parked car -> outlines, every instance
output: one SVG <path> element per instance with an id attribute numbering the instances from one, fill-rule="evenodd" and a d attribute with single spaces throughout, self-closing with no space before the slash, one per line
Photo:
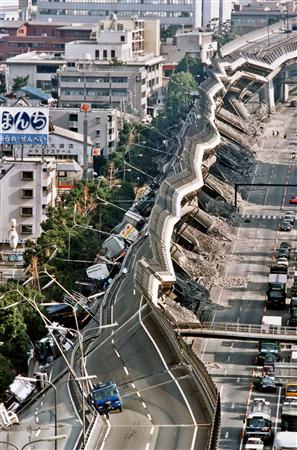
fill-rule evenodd
<path id="1" fill-rule="evenodd" d="M 283 221 L 281 222 L 279 227 L 280 231 L 290 231 L 292 230 L 292 226 L 290 222 L 286 221 Z"/>

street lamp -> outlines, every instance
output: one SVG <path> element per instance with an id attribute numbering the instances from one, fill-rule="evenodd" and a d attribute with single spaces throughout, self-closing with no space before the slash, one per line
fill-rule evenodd
<path id="1" fill-rule="evenodd" d="M 87 373 L 84 355 L 83 344 L 83 337 L 79 330 L 76 330 L 72 328 L 68 328 L 59 326 L 53 326 L 47 325 L 46 327 L 51 330 L 62 331 L 69 330 L 75 333 L 77 333 L 78 336 L 79 346 L 81 354 L 81 359 L 82 363 L 81 368 L 82 372 L 85 376 L 81 377 L 82 385 L 81 389 L 82 391 L 82 407 L 83 427 L 83 446 L 85 447 L 86 424 L 85 411 L 85 406 L 84 385 L 84 381 L 93 379 L 98 377 L 96 375 L 88 376 Z"/>
<path id="2" fill-rule="evenodd" d="M 270 45 L 270 34 L 269 21 L 269 17 L 268 12 L 272 11 L 271 10 L 269 7 L 265 7 L 264 10 L 266 13 L 267 30 L 267 47 L 271 46 Z"/>
<path id="3" fill-rule="evenodd" d="M 42 382 L 46 383 L 51 386 L 54 390 L 54 407 L 55 411 L 54 416 L 54 422 L 55 436 L 57 436 L 58 429 L 57 410 L 57 389 L 55 385 L 51 382 L 47 380 L 42 380 Z M 39 381 L 37 378 L 26 377 L 22 377 L 18 376 L 19 377 L 15 377 L 20 380 L 27 381 L 31 382 L 36 383 Z M 57 440 L 55 440 L 55 450 L 57 450 Z"/>

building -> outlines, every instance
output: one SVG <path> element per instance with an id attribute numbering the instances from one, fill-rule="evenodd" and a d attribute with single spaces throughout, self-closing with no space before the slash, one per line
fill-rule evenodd
<path id="1" fill-rule="evenodd" d="M 217 49 L 217 42 L 213 40 L 213 33 L 199 30 L 194 30 L 187 33 L 177 33 L 175 39 L 169 39 L 164 43 L 161 44 L 161 53 L 165 60 L 165 69 L 167 65 L 177 65 L 180 60 L 186 55 L 188 55 L 199 58 L 204 63 L 209 64 Z"/>
<path id="2" fill-rule="evenodd" d="M 141 118 L 147 115 L 148 99 L 159 92 L 162 86 L 162 65 L 163 59 L 160 55 L 160 30 L 159 21 L 144 21 L 133 18 L 129 20 L 112 20 L 100 22 L 94 29 L 90 39 L 86 41 L 73 41 L 65 45 L 65 59 L 68 65 L 63 65 L 59 70 L 57 83 L 58 89 L 59 107 L 79 107 L 82 100 L 91 104 L 92 108 L 115 108 L 123 112 L 131 113 Z"/>
<path id="3" fill-rule="evenodd" d="M 83 144 L 84 138 L 82 134 L 54 125 L 52 131 L 50 131 L 48 139 L 48 144 L 43 146 L 29 145 L 24 145 L 22 150 L 24 157 L 34 157 L 43 155 L 45 157 L 52 157 L 58 160 L 72 160 L 77 162 L 83 168 Z M 89 165 L 92 165 L 92 153 L 93 145 L 92 141 L 88 136 L 88 161 Z M 20 151 L 19 149 L 18 156 L 19 156 Z"/>
<path id="4" fill-rule="evenodd" d="M 18 20 L 19 18 L 19 0 L 1 0 L 0 5 L 0 20 L 5 20 L 9 21 Z"/>
<path id="5" fill-rule="evenodd" d="M 242 35 L 259 28 L 267 27 L 272 24 L 283 20 L 284 29 L 288 26 L 288 22 L 290 19 L 297 18 L 297 12 L 284 12 L 280 10 L 272 11 L 257 10 L 253 10 L 247 9 L 248 10 L 236 11 L 232 12 L 231 20 L 232 26 L 232 32 L 235 34 Z"/>
<path id="6" fill-rule="evenodd" d="M 106 157 L 113 152 L 116 147 L 118 140 L 120 131 L 122 128 L 123 118 L 120 112 L 115 109 L 109 108 L 107 109 L 94 109 L 87 113 L 88 125 L 88 135 L 93 143 L 93 154 L 105 156 Z M 50 110 L 50 118 L 55 128 L 58 125 L 68 130 L 78 133 L 83 134 L 83 121 L 85 113 L 80 110 L 80 108 L 54 108 Z"/>
<path id="7" fill-rule="evenodd" d="M 1 163 L 0 174 L 0 243 L 5 244 L 9 243 L 9 235 L 12 219 L 16 220 L 16 229 L 19 239 L 19 243 L 24 243 L 28 240 L 35 240 L 41 235 L 41 223 L 47 218 L 46 216 L 48 207 L 54 206 L 57 195 L 66 189 L 70 189 L 82 176 L 82 169 L 78 164 L 72 161 L 56 161 L 52 158 L 3 158 Z"/>
<path id="8" fill-rule="evenodd" d="M 18 234 L 20 243 L 37 238 L 41 233 L 41 222 L 46 219 L 46 214 L 48 206 L 54 206 L 56 196 L 55 179 L 55 166 L 52 160 L 31 159 L 26 159 L 22 161 L 20 159 L 6 158 L 1 162 L 0 189 L 0 243 L 7 243 L 10 224 L 12 219 L 16 219 L 16 230 Z"/>
<path id="9" fill-rule="evenodd" d="M 231 0 L 136 0 L 132 2 L 120 0 L 115 0 L 107 2 L 103 0 L 85 2 L 82 0 L 75 0 L 66 3 L 55 0 L 51 3 L 46 0 L 37 0 L 37 16 L 39 20 L 46 20 L 53 17 L 55 21 L 59 20 L 64 21 L 73 22 L 78 20 L 82 22 L 89 22 L 91 17 L 94 22 L 102 20 L 112 12 L 116 13 L 119 19 L 136 16 L 142 19 L 159 19 L 161 24 L 166 26 L 171 25 L 176 25 L 196 28 L 207 25 L 212 18 L 218 18 L 222 21 L 230 20 L 233 1 Z"/>
<path id="10" fill-rule="evenodd" d="M 75 23 L 70 26 L 66 23 L 64 24 L 60 22 L 38 21 L 0 20 L 0 61 L 4 61 L 8 58 L 27 52 L 33 51 L 54 52 L 59 52 L 64 51 L 65 43 L 77 39 L 88 39 L 93 28 L 94 24 L 79 24 Z"/>
<path id="11" fill-rule="evenodd" d="M 159 21 L 146 21 L 135 19 L 119 21 L 115 20 L 104 21 L 93 28 L 90 39 L 73 41 L 65 44 L 65 53 L 30 52 L 7 59 L 6 63 L 9 69 L 7 77 L 9 87 L 17 76 L 29 76 L 28 84 L 51 93 L 59 98 L 59 107 L 75 108 L 80 107 L 82 101 L 90 103 L 93 109 L 104 108 L 115 108 L 142 118 L 147 114 L 148 99 L 156 95 L 162 86 L 162 65 L 163 59 L 160 55 L 160 32 Z"/>

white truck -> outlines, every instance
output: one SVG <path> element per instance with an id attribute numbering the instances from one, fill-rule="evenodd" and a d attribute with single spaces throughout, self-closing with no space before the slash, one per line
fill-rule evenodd
<path id="1" fill-rule="evenodd" d="M 264 450 L 264 444 L 261 438 L 254 437 L 250 437 L 247 441 L 245 446 L 244 449 L 245 450 Z"/>
<path id="2" fill-rule="evenodd" d="M 266 332 L 267 333 L 274 332 L 272 331 L 276 332 L 278 328 L 282 326 L 282 317 L 280 316 L 263 316 L 262 318 L 262 322 L 261 326 L 262 330 Z"/>
<path id="3" fill-rule="evenodd" d="M 282 431 L 277 433 L 275 437 L 272 449 L 275 450 L 287 450 L 285 449 L 293 450 L 297 450 L 297 432 Z"/>
<path id="4" fill-rule="evenodd" d="M 273 434 L 271 418 L 271 406 L 269 401 L 265 400 L 265 398 L 254 398 L 251 402 L 248 409 L 247 414 L 245 432 L 245 437 L 248 439 L 252 437 L 256 437 L 261 439 L 264 442 L 271 441 Z"/>

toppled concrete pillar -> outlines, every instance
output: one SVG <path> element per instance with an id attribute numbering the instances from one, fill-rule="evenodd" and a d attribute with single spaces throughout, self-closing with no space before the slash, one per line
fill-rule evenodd
<path id="1" fill-rule="evenodd" d="M 199 246 L 199 240 L 194 237 L 193 236 L 190 229 L 188 229 L 188 225 L 185 223 L 183 224 L 182 224 L 178 231 L 178 234 L 182 235 L 184 239 L 192 244 L 193 244 L 193 251 L 198 252 Z"/>
<path id="2" fill-rule="evenodd" d="M 229 100 L 234 109 L 237 113 L 240 116 L 245 120 L 250 120 L 250 115 L 248 111 L 243 102 L 233 97 L 232 96 Z"/>
<path id="3" fill-rule="evenodd" d="M 235 129 L 228 125 L 224 123 L 219 120 L 216 120 L 216 124 L 219 131 L 222 135 L 239 144 L 243 144 L 244 141 L 241 133 L 235 130 Z"/>
<path id="4" fill-rule="evenodd" d="M 243 122 L 241 118 L 234 114 L 224 108 L 221 108 L 217 114 L 217 116 L 225 122 L 232 125 L 238 129 L 241 130 L 245 131 L 246 127 L 245 123 Z"/>

